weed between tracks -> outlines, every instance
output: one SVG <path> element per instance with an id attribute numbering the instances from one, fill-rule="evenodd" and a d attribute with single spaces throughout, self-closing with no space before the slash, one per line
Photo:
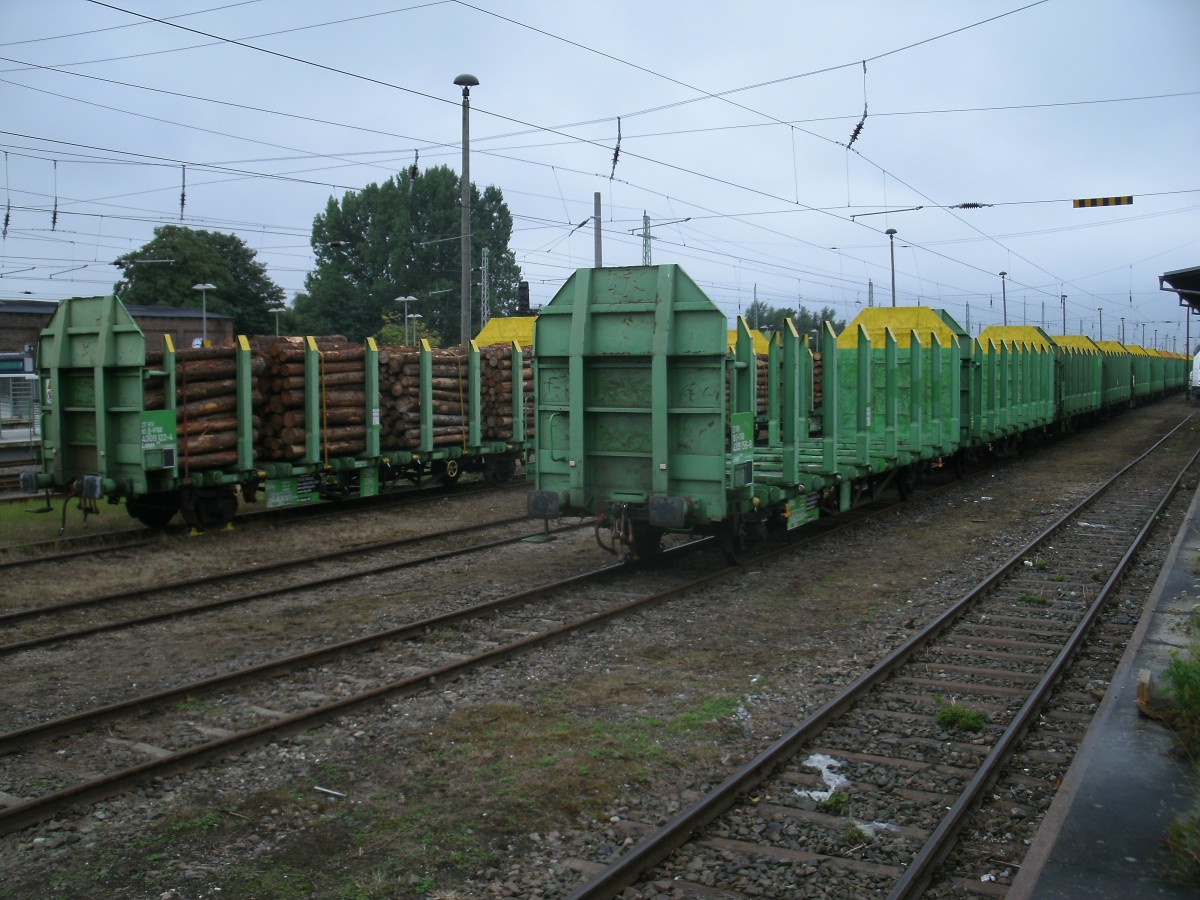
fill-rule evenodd
<path id="1" fill-rule="evenodd" d="M 986 721 L 986 716 L 983 712 L 971 709 L 956 703 L 945 703 L 935 696 L 935 702 L 939 703 L 935 718 L 937 723 L 944 728 L 951 730 L 955 730 L 977 732 L 982 730 Z"/>

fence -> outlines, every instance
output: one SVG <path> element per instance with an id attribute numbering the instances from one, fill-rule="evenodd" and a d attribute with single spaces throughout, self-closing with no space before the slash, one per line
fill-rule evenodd
<path id="1" fill-rule="evenodd" d="M 32 374 L 0 375 L 0 436 L 6 429 L 27 432 L 31 438 L 38 435 L 40 427 L 40 409 L 37 376 Z"/>

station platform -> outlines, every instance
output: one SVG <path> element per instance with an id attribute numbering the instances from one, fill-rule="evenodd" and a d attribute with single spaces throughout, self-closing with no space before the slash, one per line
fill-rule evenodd
<path id="1" fill-rule="evenodd" d="M 32 460 L 37 458 L 40 439 L 38 434 L 29 426 L 0 425 L 0 465 L 20 463 Z"/>
<path id="2" fill-rule="evenodd" d="M 1186 625 L 1200 599 L 1200 494 L 1198 489 L 1172 545 L 1169 555 L 1104 699 L 1015 880 L 1006 895 L 1006 900 L 1185 900 L 1196 900 L 1198 889 L 1169 882 L 1167 856 L 1161 841 L 1171 821 L 1192 809 L 1197 785 L 1189 763 L 1171 753 L 1175 734 L 1158 720 L 1142 715 L 1137 708 L 1139 674 L 1149 670 L 1159 687 L 1172 650 L 1185 648 L 1194 637 L 1187 635 Z"/>

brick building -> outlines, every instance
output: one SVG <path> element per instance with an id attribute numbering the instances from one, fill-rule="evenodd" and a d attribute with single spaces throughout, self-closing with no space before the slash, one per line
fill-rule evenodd
<path id="1" fill-rule="evenodd" d="M 204 334 L 206 318 L 208 339 L 213 346 L 232 344 L 235 337 L 232 317 L 209 312 L 205 318 L 201 310 L 160 306 L 127 306 L 128 311 L 145 335 L 148 347 L 161 347 L 162 335 L 170 335 L 177 349 L 191 346 Z M 0 299 L 0 353 L 22 353 L 31 354 L 35 351 L 41 330 L 47 325 L 58 304 L 54 302 Z"/>

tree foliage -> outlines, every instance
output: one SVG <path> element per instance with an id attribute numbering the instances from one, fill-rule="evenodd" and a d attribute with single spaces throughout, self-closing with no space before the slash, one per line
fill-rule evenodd
<path id="1" fill-rule="evenodd" d="M 782 331 L 785 319 L 791 318 L 798 333 L 802 335 L 820 331 L 825 321 L 831 322 L 835 331 L 839 333 L 846 328 L 846 320 L 838 319 L 835 309 L 825 306 L 819 312 L 814 312 L 801 305 L 798 309 L 785 307 L 779 308 L 773 307 L 761 301 L 753 301 L 743 316 L 752 329 L 773 331 L 777 332 Z"/>
<path id="2" fill-rule="evenodd" d="M 123 272 L 113 291 L 125 304 L 185 308 L 200 308 L 202 297 L 192 286 L 205 283 L 214 285 L 214 290 L 205 292 L 208 312 L 233 316 L 236 333 L 251 334 L 271 333 L 276 327 L 272 309 L 283 308 L 284 291 L 268 277 L 266 267 L 255 258 L 255 253 L 238 236 L 165 224 L 155 229 L 154 238 L 139 249 L 117 259 L 114 263 Z"/>
<path id="3" fill-rule="evenodd" d="M 457 344 L 460 332 L 460 178 L 443 165 L 413 176 L 408 172 L 329 201 L 324 212 L 315 216 L 311 238 L 317 266 L 306 278 L 305 295 L 296 302 L 298 323 L 309 333 L 338 333 L 356 341 L 377 333 L 388 318 L 404 312 L 396 298 L 410 296 L 408 314 L 418 316 L 423 335 Z M 471 185 L 472 321 L 475 332 L 480 328 L 480 281 L 481 249 L 489 249 L 489 307 L 493 317 L 514 314 L 520 271 L 508 246 L 513 222 L 500 190 L 490 185 L 481 194 Z"/>

